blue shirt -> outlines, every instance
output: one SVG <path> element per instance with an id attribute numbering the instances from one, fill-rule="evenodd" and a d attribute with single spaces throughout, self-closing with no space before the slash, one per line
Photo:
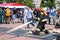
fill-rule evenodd
<path id="1" fill-rule="evenodd" d="M 27 14 L 27 18 L 32 18 L 32 15 L 33 11 L 31 10 L 29 10 Z"/>
<path id="2" fill-rule="evenodd" d="M 51 15 L 54 16 L 56 16 L 56 10 L 54 9 L 51 10 Z"/>
<path id="3" fill-rule="evenodd" d="M 49 6 L 46 10 L 46 12 L 50 12 L 50 9 Z"/>

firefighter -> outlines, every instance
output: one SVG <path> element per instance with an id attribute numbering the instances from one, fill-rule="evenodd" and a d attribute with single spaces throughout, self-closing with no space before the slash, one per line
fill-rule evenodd
<path id="1" fill-rule="evenodd" d="M 43 32 L 44 28 L 45 30 L 45 26 L 47 19 L 47 14 L 45 10 L 41 9 L 35 9 L 33 13 L 36 14 L 37 14 L 36 17 L 39 22 L 38 22 L 37 26 L 34 31 L 32 31 L 33 34 L 40 35 L 40 32 Z M 47 32 L 46 30 L 45 33 Z"/>

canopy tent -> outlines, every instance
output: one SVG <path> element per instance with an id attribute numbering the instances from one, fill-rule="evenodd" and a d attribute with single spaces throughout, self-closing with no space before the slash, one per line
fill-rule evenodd
<path id="1" fill-rule="evenodd" d="M 27 7 L 22 4 L 18 3 L 7 3 L 5 4 L 0 4 L 0 7 L 4 7 L 15 8 L 13 7 L 18 8 L 23 8 Z"/>

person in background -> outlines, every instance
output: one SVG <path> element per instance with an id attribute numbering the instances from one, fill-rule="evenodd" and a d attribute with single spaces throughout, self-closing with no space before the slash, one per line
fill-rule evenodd
<path id="1" fill-rule="evenodd" d="M 17 12 L 17 16 L 18 24 L 20 21 L 20 14 L 21 16 L 20 11 L 18 8 Z"/>
<path id="2" fill-rule="evenodd" d="M 9 24 L 10 22 L 10 16 L 11 10 L 7 7 L 5 11 L 6 13 L 6 23 Z"/>
<path id="3" fill-rule="evenodd" d="M 48 5 L 46 11 L 48 15 L 48 21 L 47 21 L 49 25 L 50 23 L 50 7 Z"/>
<path id="4" fill-rule="evenodd" d="M 33 14 L 33 10 L 30 8 L 28 8 L 27 18 L 27 22 L 28 22 L 32 21 L 30 24 L 32 24 L 34 26 L 33 22 L 32 18 Z M 30 28 L 28 23 L 27 29 L 28 28 Z"/>
<path id="5" fill-rule="evenodd" d="M 20 19 L 23 23 L 23 12 L 24 11 L 20 10 Z"/>
<path id="6" fill-rule="evenodd" d="M 55 28 L 60 28 L 60 9 L 58 9 L 57 12 L 57 14 L 55 18 L 56 18 L 55 21 L 56 19 L 56 23 Z"/>
<path id="7" fill-rule="evenodd" d="M 12 17 L 14 25 L 16 22 L 17 24 L 17 10 L 14 6 L 13 14 Z"/>
<path id="8" fill-rule="evenodd" d="M 28 7 L 25 7 L 24 12 L 24 23 L 28 22 L 27 21 L 27 19 Z"/>
<path id="9" fill-rule="evenodd" d="M 13 10 L 11 8 L 10 18 L 11 24 L 13 20 L 12 16 L 13 14 Z"/>
<path id="10" fill-rule="evenodd" d="M 55 24 L 56 19 L 55 21 L 56 12 L 56 9 L 53 7 L 52 6 L 51 12 L 50 23 L 50 24 L 55 25 L 56 23 Z"/>
<path id="11" fill-rule="evenodd" d="M 2 18 L 3 12 L 2 8 L 0 8 L 0 24 L 2 24 Z"/>
<path id="12" fill-rule="evenodd" d="M 2 8 L 3 12 L 2 18 L 2 22 L 5 23 L 6 21 L 5 9 L 6 8 Z"/>

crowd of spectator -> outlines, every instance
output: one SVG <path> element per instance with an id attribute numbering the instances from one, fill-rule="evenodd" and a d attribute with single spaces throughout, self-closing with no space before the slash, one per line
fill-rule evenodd
<path id="1" fill-rule="evenodd" d="M 46 11 L 48 15 L 48 24 L 56 25 L 57 22 L 57 19 L 59 19 L 58 23 L 60 21 L 60 9 L 56 10 L 55 7 L 50 8 L 50 7 L 47 7 Z M 58 18 L 57 18 L 58 17 Z"/>
<path id="2" fill-rule="evenodd" d="M 11 9 L 7 7 L 8 8 L 0 8 L 0 24 L 4 23 L 8 24 L 13 23 L 14 24 L 20 22 L 20 19 L 22 22 L 23 14 L 22 12 L 24 12 L 19 9 L 14 7 L 15 8 Z"/>
<path id="3" fill-rule="evenodd" d="M 8 24 L 13 23 L 13 24 L 23 22 L 21 23 L 25 23 L 31 21 L 33 16 L 36 17 L 36 14 L 34 14 L 34 9 L 27 7 L 25 7 L 23 11 L 18 8 L 16 8 L 14 7 L 12 11 L 11 9 L 7 7 L 8 8 L 0 8 L 0 24 L 4 23 Z M 47 20 L 48 24 L 50 24 L 55 25 L 56 23 L 56 19 L 59 19 L 60 21 L 60 11 L 55 9 L 54 7 L 50 8 L 49 5 L 46 10 L 46 11 L 48 15 L 48 22 Z M 36 21 L 34 19 L 33 23 L 31 23 L 34 27 L 34 24 Z M 28 26 L 29 28 L 29 25 Z"/>

